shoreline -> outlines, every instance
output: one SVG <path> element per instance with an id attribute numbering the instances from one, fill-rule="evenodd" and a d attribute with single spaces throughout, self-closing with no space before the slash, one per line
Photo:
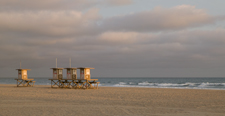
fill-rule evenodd
<path id="1" fill-rule="evenodd" d="M 139 86 L 131 87 L 133 86 L 126 86 L 122 87 L 116 86 L 97 86 L 101 88 L 101 87 L 105 87 L 108 88 L 106 87 L 113 88 L 142 88 L 157 89 L 177 89 L 192 90 L 218 90 L 225 91 L 225 90 L 223 87 L 222 89 L 216 88 L 189 88 L 175 87 L 153 87 Z M 43 85 L 35 84 L 34 87 L 37 86 L 49 86 L 51 89 L 51 87 L 50 83 L 49 85 Z M 16 84 L 2 84 L 0 82 L 0 86 L 3 85 L 9 85 L 13 86 L 14 85 L 16 87 L 17 87 Z M 63 88 L 66 89 L 70 89 L 68 88 Z M 54 88 L 56 88 L 55 86 Z"/>
<path id="2" fill-rule="evenodd" d="M 186 89 L 155 88 L 147 88 L 105 87 L 99 87 L 99 89 L 90 89 L 86 90 L 80 89 L 72 89 L 52 88 L 47 85 L 36 85 L 33 87 L 18 87 L 14 84 L 0 84 L 0 115 L 34 115 L 70 115 L 97 115 L 101 116 L 103 115 L 112 116 L 116 115 L 131 116 L 144 115 L 142 116 L 151 115 L 155 115 L 166 116 L 170 115 L 177 116 L 184 116 L 197 115 L 201 116 L 210 115 L 223 116 L 225 113 L 225 90 L 208 90 Z"/>

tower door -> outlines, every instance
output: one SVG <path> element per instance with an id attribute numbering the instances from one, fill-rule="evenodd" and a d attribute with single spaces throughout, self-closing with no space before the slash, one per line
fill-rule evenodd
<path id="1" fill-rule="evenodd" d="M 67 70 L 67 79 L 71 79 L 71 71 L 69 70 Z"/>
<path id="2" fill-rule="evenodd" d="M 58 78 L 57 75 L 57 70 L 53 70 L 53 79 L 57 79 Z"/>

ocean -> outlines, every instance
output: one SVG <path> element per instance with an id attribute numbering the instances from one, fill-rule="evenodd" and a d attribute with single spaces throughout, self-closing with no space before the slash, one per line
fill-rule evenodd
<path id="1" fill-rule="evenodd" d="M 169 88 L 188 89 L 210 89 L 221 90 L 225 90 L 225 78 L 220 77 L 206 77 L 208 78 L 200 77 L 195 78 L 193 77 L 188 78 L 168 77 L 163 77 L 165 78 L 159 77 L 134 77 L 120 77 L 122 78 L 116 77 L 115 78 L 109 77 L 91 77 L 94 79 L 98 79 L 99 83 L 100 82 L 99 86 L 112 87 L 135 87 L 154 88 Z M 35 82 L 36 81 L 35 85 L 49 85 L 51 84 L 50 78 L 45 78 L 41 77 L 43 78 L 34 78 Z M 0 78 L 0 84 L 16 84 L 16 80 L 13 80 L 16 78 Z"/>

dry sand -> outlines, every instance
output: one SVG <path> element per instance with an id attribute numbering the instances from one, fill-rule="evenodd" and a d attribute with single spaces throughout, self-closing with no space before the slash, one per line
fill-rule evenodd
<path id="1" fill-rule="evenodd" d="M 101 87 L 97 90 L 66 89 L 52 88 L 49 86 L 36 85 L 33 87 L 17 87 L 14 85 L 6 85 L 0 84 L 0 116 L 12 116 L 16 115 L 31 116 L 29 115 L 36 116 L 52 116 L 56 115 L 63 116 L 73 116 L 71 115 L 81 116 L 142 116 L 140 115 L 147 116 L 225 116 L 225 90 L 204 90 L 182 89 L 170 89 L 148 88 L 133 88 Z"/>

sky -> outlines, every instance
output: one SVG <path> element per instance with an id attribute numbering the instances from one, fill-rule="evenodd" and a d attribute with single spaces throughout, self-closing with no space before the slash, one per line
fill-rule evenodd
<path id="1" fill-rule="evenodd" d="M 20 60 L 22 64 L 22 68 L 31 69 L 28 73 L 28 77 L 52 77 L 52 72 L 51 68 L 56 68 L 56 57 L 58 67 L 66 68 L 70 66 L 69 61 L 71 57 L 72 67 L 91 67 L 96 68 L 91 70 L 92 77 L 225 77 L 225 0 L 133 0 L 47 0 L 43 1 L 37 0 L 0 0 L 0 77 L 17 77 L 17 73 L 16 69 L 20 68 Z M 67 75 L 64 70 L 64 77 Z"/>

